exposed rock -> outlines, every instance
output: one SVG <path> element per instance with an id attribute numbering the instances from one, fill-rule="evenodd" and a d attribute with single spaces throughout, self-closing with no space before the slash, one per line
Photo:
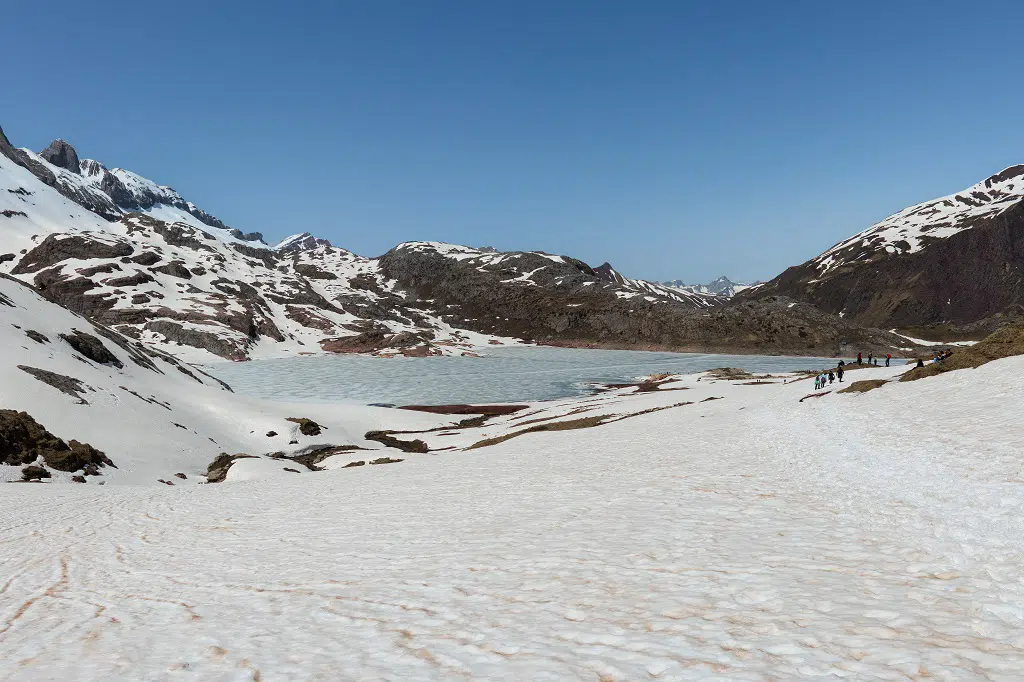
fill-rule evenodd
<path id="1" fill-rule="evenodd" d="M 145 251 L 135 256 L 127 259 L 127 262 L 130 262 L 145 266 L 152 266 L 159 262 L 162 258 L 159 254 L 154 251 Z"/>
<path id="2" fill-rule="evenodd" d="M 77 154 L 74 148 L 65 141 L 61 139 L 56 139 L 46 149 L 40 152 L 39 156 L 54 165 L 70 171 L 76 174 L 80 174 L 80 162 Z"/>
<path id="3" fill-rule="evenodd" d="M 111 242 L 94 239 L 80 235 L 50 234 L 37 246 L 26 253 L 12 270 L 11 274 L 24 274 L 37 272 L 42 269 L 72 258 L 85 260 L 117 258 L 131 255 L 135 249 L 128 243 L 119 241 Z"/>
<path id="4" fill-rule="evenodd" d="M 383 457 L 370 461 L 371 465 L 385 464 L 401 462 L 405 460 L 387 457 Z"/>
<path id="5" fill-rule="evenodd" d="M 294 269 L 299 274 L 311 279 L 320 279 L 333 280 L 338 279 L 336 274 L 323 270 L 312 264 L 297 264 Z"/>
<path id="6" fill-rule="evenodd" d="M 101 452 L 89 445 L 73 440 L 66 443 L 49 432 L 25 412 L 0 409 L 0 463 L 12 465 L 30 464 L 41 457 L 49 467 L 62 471 L 73 472 L 89 467 L 113 466 L 112 462 Z"/>
<path id="7" fill-rule="evenodd" d="M 38 380 L 53 387 L 66 394 L 78 399 L 80 404 L 88 404 L 83 395 L 86 391 L 87 387 L 83 382 L 77 379 L 46 370 L 18 364 L 18 368 L 34 377 Z"/>
<path id="8" fill-rule="evenodd" d="M 135 274 L 117 278 L 108 279 L 103 284 L 114 287 L 131 287 L 155 281 L 153 277 L 144 271 L 136 270 Z"/>
<path id="9" fill-rule="evenodd" d="M 364 461 L 355 461 L 347 464 L 342 467 L 343 468 L 347 468 L 363 466 L 367 463 Z"/>
<path id="10" fill-rule="evenodd" d="M 274 437 L 278 435 L 279 434 L 275 431 L 271 430 L 272 431 L 268 431 L 266 434 L 267 437 Z"/>
<path id="11" fill-rule="evenodd" d="M 176 477 L 183 480 L 187 480 L 187 476 L 183 473 L 174 473 L 175 477 Z"/>
<path id="12" fill-rule="evenodd" d="M 192 278 L 192 274 L 182 261 L 173 261 L 162 266 L 151 268 L 151 271 L 165 274 L 187 280 Z"/>
<path id="13" fill-rule="evenodd" d="M 48 338 L 43 334 L 37 331 L 30 329 L 25 330 L 26 335 L 34 341 L 38 343 L 45 344 L 50 342 Z"/>
<path id="14" fill-rule="evenodd" d="M 421 454 L 429 452 L 429 447 L 423 440 L 417 439 L 407 441 L 396 438 L 392 435 L 394 431 L 370 431 L 365 434 L 364 439 L 381 443 L 387 447 L 391 447 L 409 453 L 419 453 Z"/>
<path id="15" fill-rule="evenodd" d="M 321 434 L 321 429 L 327 427 L 323 427 L 312 420 L 307 418 L 287 418 L 287 421 L 299 424 L 299 430 L 303 435 L 310 436 L 316 436 Z"/>
<path id="16" fill-rule="evenodd" d="M 81 475 L 74 475 L 71 480 L 75 483 L 85 483 L 87 482 L 85 476 Z"/>
<path id="17" fill-rule="evenodd" d="M 144 329 L 164 335 L 169 340 L 185 345 L 205 349 L 219 356 L 233 360 L 246 360 L 245 348 L 237 343 L 218 335 L 216 331 L 206 332 L 201 330 L 186 328 L 182 324 L 168 320 L 155 320 L 146 323 Z M 217 330 L 216 326 L 210 329 Z"/>
<path id="18" fill-rule="evenodd" d="M 85 357 L 99 364 L 109 364 L 119 369 L 123 368 L 123 364 L 96 336 L 74 329 L 71 334 L 60 334 L 61 338 L 71 347 Z"/>
<path id="19" fill-rule="evenodd" d="M 122 270 L 118 264 L 109 262 L 103 264 L 91 267 L 78 269 L 75 271 L 80 275 L 88 278 L 97 274 L 106 273 L 110 273 Z"/>
<path id="20" fill-rule="evenodd" d="M 225 480 L 229 469 L 237 459 L 246 458 L 254 458 L 254 456 L 245 454 L 238 454 L 232 455 L 225 453 L 221 453 L 218 457 L 213 460 L 208 467 L 207 474 L 207 483 L 218 483 Z"/>
<path id="21" fill-rule="evenodd" d="M 43 467 L 36 465 L 30 465 L 24 467 L 22 470 L 22 480 L 28 481 L 33 480 L 39 480 L 45 478 L 50 478 L 51 474 Z"/>

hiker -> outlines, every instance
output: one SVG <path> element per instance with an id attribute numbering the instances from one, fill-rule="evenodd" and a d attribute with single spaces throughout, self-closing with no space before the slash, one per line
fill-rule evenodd
<path id="1" fill-rule="evenodd" d="M 918 358 L 916 366 L 917 368 L 921 368 L 925 366 L 922 358 Z"/>
<path id="2" fill-rule="evenodd" d="M 859 352 L 857 356 L 857 364 L 862 366 L 863 362 L 862 353 Z"/>
<path id="3" fill-rule="evenodd" d="M 841 382 L 843 381 L 844 368 L 845 362 L 840 360 L 837 366 L 836 372 L 838 377 L 838 381 Z"/>
<path id="4" fill-rule="evenodd" d="M 873 364 L 873 353 L 871 352 L 869 352 L 868 359 L 868 364 L 871 365 Z"/>
<path id="5" fill-rule="evenodd" d="M 830 370 L 828 373 L 828 382 L 830 385 L 834 383 L 835 377 L 834 372 Z"/>
<path id="6" fill-rule="evenodd" d="M 891 359 L 892 358 L 891 353 L 887 353 L 886 357 L 885 364 L 886 367 L 890 367 L 890 363 Z"/>

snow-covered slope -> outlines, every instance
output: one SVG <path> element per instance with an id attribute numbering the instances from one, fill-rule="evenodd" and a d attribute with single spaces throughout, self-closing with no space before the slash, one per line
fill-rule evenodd
<path id="1" fill-rule="evenodd" d="M 947 238 L 997 217 L 1024 200 L 1024 165 L 1016 165 L 1008 168 L 960 192 L 906 208 L 850 238 L 839 243 L 811 261 L 822 278 L 837 268 L 871 259 L 880 252 L 896 255 L 913 253 L 919 251 L 935 241 Z"/>
<path id="2" fill-rule="evenodd" d="M 78 464 L 62 469 L 47 459 L 2 463 L 14 452 L 8 416 L 0 412 L 0 481 L 21 479 L 23 466 L 32 462 L 47 466 L 52 480 L 65 481 L 84 473 L 88 482 L 155 484 L 160 478 L 184 486 L 205 481 L 206 468 L 220 453 L 262 455 L 279 451 L 285 458 L 320 447 L 350 445 L 370 449 L 381 448 L 380 443 L 364 440 L 365 432 L 382 428 L 429 428 L 445 420 L 436 416 L 353 405 L 338 407 L 269 403 L 234 395 L 226 385 L 196 367 L 102 327 L 51 302 L 15 279 L 0 275 L 0 410 L 24 411 L 41 426 L 63 441 L 77 440 L 101 451 L 111 464 L 100 462 L 92 470 Z M 324 432 L 312 436 L 301 432 L 299 424 L 287 418 L 311 418 L 321 424 Z M 263 462 L 275 472 L 297 466 L 288 458 Z"/>
<path id="3" fill-rule="evenodd" d="M 1024 166 L 1012 166 L 963 191 L 906 208 L 833 247 L 802 265 L 792 267 L 771 281 L 739 294 L 741 298 L 782 295 L 814 304 L 824 310 L 867 325 L 912 330 L 917 337 L 932 333 L 946 338 L 990 332 L 1004 317 L 1024 314 Z"/>
<path id="4" fill-rule="evenodd" d="M 405 462 L 206 486 L 106 487 L 101 495 L 85 486 L 0 485 L 0 538 L 6 551 L 0 565 L 0 678 L 13 680 L 264 679 L 351 679 L 398 680 L 827 680 L 1015 680 L 1024 666 L 1020 580 L 1024 570 L 1018 379 L 1024 360 L 1017 358 L 921 381 L 888 385 L 866 394 L 831 394 L 802 401 L 811 380 L 716 381 L 694 376 L 656 392 L 576 401 L 577 419 L 689 402 L 597 426 L 528 434 L 465 452 L 405 456 Z M 521 430 L 543 425 L 553 413 L 523 413 Z M 851 371 L 885 379 L 900 368 Z M 439 443 L 463 439 L 443 431 L 431 435 Z"/>

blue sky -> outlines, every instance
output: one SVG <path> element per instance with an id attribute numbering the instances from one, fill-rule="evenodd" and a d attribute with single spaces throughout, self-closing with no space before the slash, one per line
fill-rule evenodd
<path id="1" fill-rule="evenodd" d="M 908 2 L 543 2 L 537 1 L 193 2 L 36 2 L 5 6 L 0 55 L 4 70 L 0 123 L 16 145 L 40 149 L 57 136 L 71 141 L 81 154 L 173 186 L 188 198 L 237 228 L 262 231 L 270 241 L 307 229 L 364 255 L 378 255 L 400 241 L 421 239 L 573 254 L 595 265 L 608 260 L 629 276 L 655 279 L 768 278 L 907 205 L 959 190 L 1009 165 L 1024 162 L 1021 26 L 1024 10 L 1020 3 Z"/>

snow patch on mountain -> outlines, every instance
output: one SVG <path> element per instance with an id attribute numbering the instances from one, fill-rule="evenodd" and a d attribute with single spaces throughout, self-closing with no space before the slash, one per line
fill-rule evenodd
<path id="1" fill-rule="evenodd" d="M 660 283 L 665 286 L 677 289 L 681 289 L 699 294 L 719 296 L 729 298 L 742 291 L 757 285 L 759 283 L 747 284 L 735 282 L 723 275 L 709 283 L 705 284 L 686 284 L 681 280 L 673 280 Z"/>
<path id="2" fill-rule="evenodd" d="M 892 254 L 914 253 L 926 247 L 930 241 L 946 238 L 972 227 L 978 219 L 986 220 L 996 217 L 1021 201 L 1024 196 L 1024 165 L 1014 165 L 960 192 L 908 207 L 846 240 L 840 242 L 811 261 L 821 277 L 846 264 L 867 260 L 881 252 Z"/>

